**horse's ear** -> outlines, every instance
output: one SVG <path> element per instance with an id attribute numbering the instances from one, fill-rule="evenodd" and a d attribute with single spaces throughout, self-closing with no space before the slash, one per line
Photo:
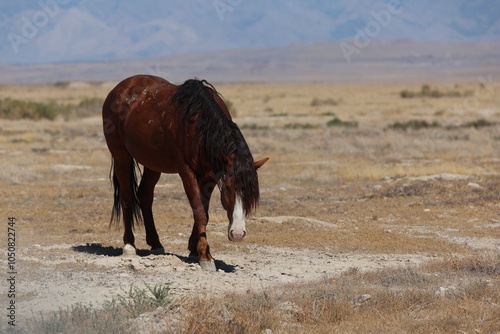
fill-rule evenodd
<path id="1" fill-rule="evenodd" d="M 253 163 L 254 169 L 256 170 L 263 166 L 269 159 L 269 157 L 262 159 Z"/>

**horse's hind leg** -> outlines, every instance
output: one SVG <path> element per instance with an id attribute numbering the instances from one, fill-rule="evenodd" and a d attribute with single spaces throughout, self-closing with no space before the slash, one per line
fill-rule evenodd
<path id="1" fill-rule="evenodd" d="M 141 182 L 139 188 L 138 194 L 140 206 L 142 212 L 146 233 L 146 243 L 151 246 L 151 250 L 153 254 L 164 254 L 164 249 L 160 241 L 155 227 L 152 210 L 152 205 L 154 197 L 154 188 L 160 177 L 161 173 L 153 171 L 145 167 Z"/>

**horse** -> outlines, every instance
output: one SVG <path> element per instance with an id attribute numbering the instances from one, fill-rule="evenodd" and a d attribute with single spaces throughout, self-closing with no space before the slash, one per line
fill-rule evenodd
<path id="1" fill-rule="evenodd" d="M 110 91 L 102 106 L 103 130 L 107 145 L 112 157 L 110 176 L 114 189 L 114 199 L 111 220 L 119 221 L 121 213 L 124 226 L 123 255 L 136 255 L 134 228 L 136 223 L 144 223 L 147 244 L 151 247 L 151 254 L 164 254 L 165 250 L 161 243 L 155 226 L 152 209 L 155 187 L 162 173 L 175 173 L 179 174 L 193 214 L 194 222 L 188 245 L 191 257 L 198 257 L 200 266 L 205 270 L 216 271 L 215 262 L 210 252 L 206 231 L 209 218 L 209 204 L 212 192 L 217 185 L 220 190 L 222 207 L 227 211 L 228 225 L 227 233 L 229 241 L 242 241 L 247 234 L 245 224 L 247 215 L 256 208 L 259 200 L 259 185 L 257 171 L 269 158 L 255 161 L 239 128 L 234 122 L 222 97 L 213 86 L 205 80 L 190 79 L 177 86 L 160 77 L 148 75 L 136 75 L 123 80 Z M 137 169 L 142 177 L 138 186 Z M 139 164 L 143 166 L 142 174 Z"/>

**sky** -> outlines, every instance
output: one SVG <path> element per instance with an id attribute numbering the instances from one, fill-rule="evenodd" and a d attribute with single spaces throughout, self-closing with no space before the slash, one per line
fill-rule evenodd
<path id="1" fill-rule="evenodd" d="M 496 0 L 331 0 L 274 0 L 151 0 L 147 1 L 115 0 L 20 0 L 0 2 L 0 65 L 106 61 L 147 58 L 178 54 L 200 53 L 226 49 L 255 48 L 271 48 L 297 44 L 329 42 L 355 46 L 374 40 L 465 41 L 500 41 L 500 1 Z"/>

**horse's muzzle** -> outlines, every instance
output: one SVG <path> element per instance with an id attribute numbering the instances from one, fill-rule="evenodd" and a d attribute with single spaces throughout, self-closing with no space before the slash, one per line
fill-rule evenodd
<path id="1" fill-rule="evenodd" d="M 246 235 L 246 230 L 241 228 L 237 228 L 233 229 L 231 227 L 228 232 L 228 237 L 230 241 L 242 241 Z"/>

